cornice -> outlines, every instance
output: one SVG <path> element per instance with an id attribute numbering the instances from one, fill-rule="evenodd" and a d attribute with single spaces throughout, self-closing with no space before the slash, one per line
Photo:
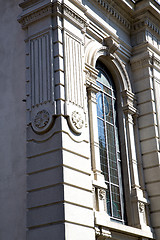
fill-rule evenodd
<path id="1" fill-rule="evenodd" d="M 95 2 L 96 2 L 106 11 L 107 11 L 108 14 L 110 14 L 110 16 L 114 17 L 116 20 L 117 21 L 124 27 L 128 30 L 131 28 L 131 24 L 130 23 L 124 16 L 123 18 L 123 15 L 119 13 L 119 11 L 115 9 L 116 8 L 112 6 L 105 0 L 95 0 Z"/>
<path id="2" fill-rule="evenodd" d="M 87 21 L 73 10 L 74 9 L 69 8 L 66 4 L 63 4 L 63 15 L 67 18 L 68 18 L 73 22 L 80 26 L 81 28 L 85 28 L 87 25 Z"/>
<path id="3" fill-rule="evenodd" d="M 25 14 L 25 10 L 22 14 L 18 19 L 22 26 L 23 29 L 33 22 L 38 20 L 49 15 L 58 14 L 62 15 L 66 18 L 71 19 L 69 20 L 75 23 L 81 28 L 83 29 L 84 28 L 87 26 L 87 21 L 73 10 L 74 9 L 69 8 L 66 4 L 54 3 L 51 2 L 39 8 L 35 9 L 30 12 L 26 11 L 28 12 Z M 36 1 L 38 0 L 34 0 Z"/>
<path id="4" fill-rule="evenodd" d="M 136 22 L 132 24 L 132 31 L 137 31 L 143 29 L 144 27 L 147 28 L 151 29 L 154 33 L 160 35 L 160 27 L 147 17 L 145 17 L 139 21 Z"/>
<path id="5" fill-rule="evenodd" d="M 50 3 L 40 8 L 36 9 L 33 11 L 29 12 L 25 14 L 25 13 L 21 15 L 18 19 L 19 23 L 21 23 L 22 27 L 23 28 L 27 27 L 29 24 L 42 18 L 53 13 L 54 11 L 55 5 L 54 7 L 52 3 Z"/>

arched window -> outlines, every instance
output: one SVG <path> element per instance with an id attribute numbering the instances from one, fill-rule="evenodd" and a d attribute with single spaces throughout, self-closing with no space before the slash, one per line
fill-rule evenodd
<path id="1" fill-rule="evenodd" d="M 107 211 L 111 218 L 117 221 L 124 223 L 124 209 L 123 192 L 121 170 L 121 161 L 120 146 L 118 132 L 117 108 L 116 105 L 116 93 L 114 83 L 110 74 L 106 68 L 101 62 L 97 61 L 96 67 L 99 72 L 97 79 L 97 84 L 101 90 L 97 94 L 97 111 L 98 131 L 99 145 L 100 157 L 101 171 L 104 176 L 107 187 L 106 193 L 107 205 Z"/>

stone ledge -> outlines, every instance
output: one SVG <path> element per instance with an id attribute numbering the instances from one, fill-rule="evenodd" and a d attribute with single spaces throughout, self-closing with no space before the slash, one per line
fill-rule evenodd
<path id="1" fill-rule="evenodd" d="M 107 213 L 105 214 L 104 212 L 103 214 L 99 212 L 95 212 L 95 224 L 98 225 L 106 227 L 111 231 L 111 230 L 113 231 L 120 232 L 124 234 L 132 236 L 143 237 L 151 239 L 155 238 L 153 236 L 152 230 L 151 232 L 150 227 L 146 227 L 146 228 L 147 229 L 143 230 L 129 226 L 117 223 L 118 222 L 113 222 L 109 220 L 108 221 Z"/>

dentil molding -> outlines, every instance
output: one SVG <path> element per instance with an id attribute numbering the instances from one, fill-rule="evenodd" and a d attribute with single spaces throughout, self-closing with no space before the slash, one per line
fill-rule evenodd
<path id="1" fill-rule="evenodd" d="M 129 21 L 125 18 L 112 6 L 106 1 L 104 0 L 96 0 L 97 3 L 101 5 L 101 7 L 105 10 L 112 16 L 121 24 L 127 29 L 130 29 L 131 27 L 131 25 Z"/>

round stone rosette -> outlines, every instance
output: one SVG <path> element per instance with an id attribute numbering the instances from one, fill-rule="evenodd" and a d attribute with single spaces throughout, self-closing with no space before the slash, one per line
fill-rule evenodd
<path id="1" fill-rule="evenodd" d="M 71 125 L 72 130 L 77 133 L 81 133 L 84 125 L 84 118 L 82 114 L 75 110 L 76 111 L 73 111 L 69 117 L 70 127 Z"/>
<path id="2" fill-rule="evenodd" d="M 52 116 L 48 110 L 44 109 L 36 113 L 33 119 L 32 124 L 33 130 L 37 133 L 43 133 L 47 131 L 48 131 L 52 124 Z"/>

